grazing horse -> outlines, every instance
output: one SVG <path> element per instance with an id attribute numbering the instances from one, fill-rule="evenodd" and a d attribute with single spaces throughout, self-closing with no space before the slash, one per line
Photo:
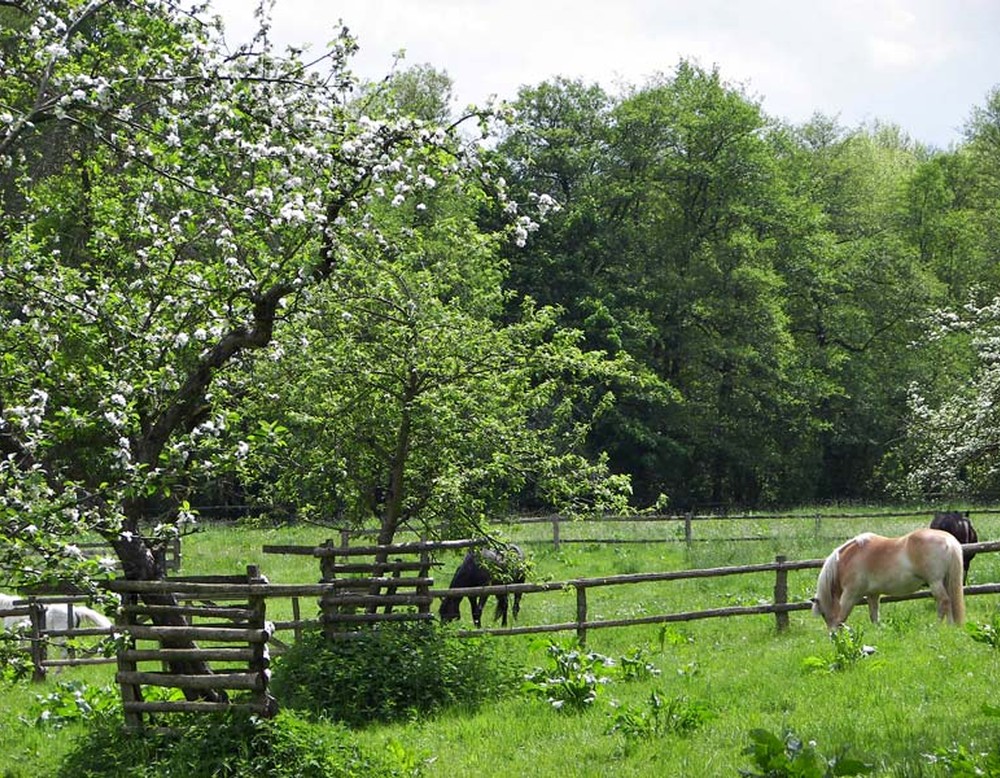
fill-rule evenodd
<path id="1" fill-rule="evenodd" d="M 945 512 L 936 512 L 930 526 L 931 528 L 946 531 L 953 535 L 962 544 L 978 543 L 978 535 L 976 531 L 968 517 L 968 511 L 964 515 L 957 511 L 949 511 Z M 963 584 L 967 579 L 969 567 L 977 552 L 963 550 Z"/>
<path id="2" fill-rule="evenodd" d="M 74 604 L 72 608 L 73 618 L 73 624 L 69 624 L 69 606 L 63 603 L 51 603 L 44 605 L 45 629 L 59 631 L 78 628 L 85 622 L 89 622 L 98 628 L 109 629 L 113 627 L 113 622 L 102 614 L 86 606 Z M 6 629 L 13 629 L 21 626 L 30 627 L 30 618 L 26 616 L 8 616 L 2 618 L 2 626 Z M 0 593 L 0 610 L 14 610 L 13 603 L 24 598 Z"/>
<path id="3" fill-rule="evenodd" d="M 954 536 L 944 531 L 926 528 L 916 530 L 899 538 L 889 538 L 869 533 L 860 534 L 835 549 L 825 560 L 818 578 L 816 596 L 813 601 L 813 613 L 822 616 L 831 630 L 844 623 L 855 605 L 867 597 L 871 622 L 878 624 L 879 599 L 882 594 L 899 595 L 915 591 L 926 583 L 937 602 L 938 617 L 960 625 L 965 617 L 961 546 Z"/>
<path id="4" fill-rule="evenodd" d="M 453 577 L 449 588 L 479 587 L 500 584 L 523 583 L 525 579 L 524 555 L 520 548 L 512 544 L 498 550 L 488 549 L 468 551 Z M 443 623 L 459 619 L 461 596 L 450 595 L 443 598 L 440 607 L 440 617 Z M 474 625 L 481 628 L 481 617 L 488 595 L 469 595 Z M 496 594 L 497 605 L 494 620 L 502 619 L 502 625 L 507 626 L 508 599 L 506 593 Z M 522 592 L 514 592 L 513 619 L 518 617 Z"/>

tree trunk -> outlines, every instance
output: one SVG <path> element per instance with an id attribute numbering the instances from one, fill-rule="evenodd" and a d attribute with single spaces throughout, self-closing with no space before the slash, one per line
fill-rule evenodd
<path id="1" fill-rule="evenodd" d="M 163 556 L 154 554 L 139 532 L 140 502 L 126 507 L 126 514 L 130 516 L 126 523 L 126 529 L 117 536 L 108 538 L 121 562 L 125 579 L 133 580 L 162 580 L 165 576 Z M 169 660 L 168 665 L 170 672 L 180 674 L 213 674 L 210 667 L 205 661 L 179 660 Z M 189 700 L 223 702 L 229 700 L 224 690 L 204 689 L 184 689 L 185 697 Z M 140 596 L 147 605 L 178 605 L 177 598 L 169 594 L 145 593 Z M 186 618 L 169 614 L 154 614 L 151 619 L 156 626 L 188 626 Z M 196 648 L 193 641 L 185 639 L 176 639 L 162 641 L 163 648 Z"/>

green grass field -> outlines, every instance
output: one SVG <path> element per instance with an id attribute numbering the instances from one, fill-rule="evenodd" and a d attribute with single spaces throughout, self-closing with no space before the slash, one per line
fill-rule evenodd
<path id="1" fill-rule="evenodd" d="M 937 625 L 932 600 L 883 605 L 881 626 L 869 625 L 865 607 L 857 608 L 849 621 L 877 651 L 839 671 L 809 669 L 836 657 L 821 620 L 806 612 L 792 612 L 788 631 L 778 634 L 773 615 L 686 622 L 682 624 L 591 630 L 586 648 L 617 660 L 637 650 L 660 674 L 628 681 L 617 678 L 600 687 L 596 702 L 580 713 L 557 710 L 545 701 L 514 690 L 508 698 L 475 711 L 457 710 L 432 718 L 357 730 L 358 741 L 371 748 L 402 747 L 419 757 L 428 776 L 737 776 L 739 769 L 754 766 L 744 752 L 754 727 L 781 735 L 789 729 L 831 758 L 847 750 L 876 764 L 876 776 L 941 776 L 953 774 L 934 753 L 960 747 L 971 754 L 997 750 L 1000 722 L 990 709 L 1000 705 L 1000 653 L 960 630 Z M 865 529 L 897 535 L 917 525 L 888 519 L 883 526 L 823 526 L 818 538 L 810 522 L 781 530 L 787 539 L 745 542 L 718 540 L 692 543 L 564 544 L 557 550 L 542 541 L 525 544 L 534 563 L 532 579 L 546 580 L 767 562 L 780 553 L 796 560 L 823 557 L 842 539 Z M 72 679 L 99 686 L 113 682 L 114 665 L 54 672 L 44 684 L 5 684 L 0 695 L 0 776 L 50 775 L 82 727 L 76 723 L 60 728 L 36 726 L 38 699 Z M 273 583 L 316 582 L 319 563 L 307 557 L 262 555 L 263 544 L 320 542 L 326 537 L 321 529 L 306 527 L 273 530 L 215 526 L 185 539 L 183 574 L 241 573 L 247 564 L 257 564 Z M 591 619 L 606 619 L 757 603 L 771 598 L 774 582 L 772 574 L 598 588 L 589 597 Z M 689 732 L 661 731 L 627 735 L 611 729 L 623 709 L 650 714 L 653 693 L 662 701 L 683 701 L 709 713 Z M 573 621 L 576 598 L 570 591 L 525 596 L 519 624 Z M 549 641 L 569 642 L 567 635 L 497 637 L 501 650 L 527 671 L 546 665 Z M 984 553 L 973 562 L 969 584 L 1000 581 L 1000 557 Z M 999 612 L 995 595 L 968 598 L 968 621 L 991 624 Z M 790 574 L 790 597 L 801 600 L 812 595 L 816 571 Z M 997 538 L 999 518 L 976 520 L 981 539 Z M 436 577 L 443 589 L 458 561 L 457 553 L 446 560 Z M 277 600 L 269 609 L 269 618 L 286 618 L 290 605 Z M 749 534 L 774 529 L 732 525 L 725 532 Z M 463 604 L 463 624 L 469 626 L 468 606 Z"/>

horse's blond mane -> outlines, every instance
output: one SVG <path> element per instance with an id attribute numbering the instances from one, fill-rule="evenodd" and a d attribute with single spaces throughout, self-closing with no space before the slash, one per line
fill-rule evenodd
<path id="1" fill-rule="evenodd" d="M 819 614 L 826 616 L 835 596 L 834 592 L 838 584 L 837 572 L 840 553 L 843 545 L 830 553 L 824 562 L 817 581 L 816 600 Z"/>

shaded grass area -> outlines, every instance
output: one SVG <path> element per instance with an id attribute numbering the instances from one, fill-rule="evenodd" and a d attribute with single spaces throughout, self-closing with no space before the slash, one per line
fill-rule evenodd
<path id="1" fill-rule="evenodd" d="M 1000 705 L 1000 658 L 992 648 L 972 640 L 964 631 L 938 626 L 930 600 L 884 605 L 882 626 L 870 626 L 863 606 L 849 620 L 877 650 L 873 655 L 837 673 L 806 669 L 809 657 L 830 657 L 833 649 L 820 620 L 805 613 L 792 613 L 790 630 L 778 635 L 773 616 L 740 617 L 678 624 L 590 631 L 587 648 L 616 660 L 640 647 L 661 672 L 659 676 L 628 682 L 617 679 L 600 687 L 596 703 L 580 713 L 567 713 L 511 687 L 507 698 L 476 710 L 461 706 L 432 717 L 400 723 L 372 725 L 352 732 L 360 746 L 374 750 L 404 747 L 416 756 L 426 775 L 643 776 L 734 776 L 751 762 L 742 752 L 754 727 L 780 734 L 789 729 L 830 756 L 845 750 L 871 760 L 881 776 L 946 776 L 947 769 L 926 755 L 960 745 L 972 752 L 997 750 L 1000 721 L 987 708 Z M 806 534 L 774 541 L 662 544 L 530 546 L 534 581 L 768 562 L 779 552 L 794 559 L 823 557 L 840 541 Z M 35 727 L 36 698 L 70 677 L 96 686 L 113 682 L 114 665 L 64 671 L 43 684 L 3 684 L 0 694 L 0 777 L 50 775 L 85 727 L 74 723 L 60 729 Z M 185 539 L 183 574 L 244 572 L 246 564 L 258 564 L 273 583 L 314 582 L 319 578 L 318 561 L 305 557 L 262 555 L 262 544 L 322 542 L 327 535 L 312 526 L 279 530 L 215 527 Z M 767 601 L 773 594 L 772 574 L 594 589 L 588 597 L 592 618 L 614 618 Z M 647 711 L 651 693 L 665 700 L 684 698 L 704 704 L 714 715 L 691 733 L 633 737 L 610 731 L 617 711 L 627 707 Z M 520 624 L 572 621 L 576 603 L 572 591 L 525 596 Z M 501 637 L 505 652 L 527 672 L 544 664 L 549 640 L 568 642 L 569 635 Z M 1000 556 L 987 553 L 974 561 L 969 584 L 1000 580 Z M 991 622 L 998 613 L 995 595 L 968 599 L 969 621 Z M 803 600 L 814 592 L 815 570 L 790 575 L 790 597 Z M 867 529 L 896 535 L 912 527 L 850 525 L 843 537 Z M 456 553 L 445 558 L 436 578 L 446 583 L 460 558 Z M 289 604 L 280 600 L 269 606 L 269 618 L 285 618 Z M 976 523 L 984 540 L 999 536 L 986 521 Z M 471 625 L 466 604 L 461 625 Z"/>

